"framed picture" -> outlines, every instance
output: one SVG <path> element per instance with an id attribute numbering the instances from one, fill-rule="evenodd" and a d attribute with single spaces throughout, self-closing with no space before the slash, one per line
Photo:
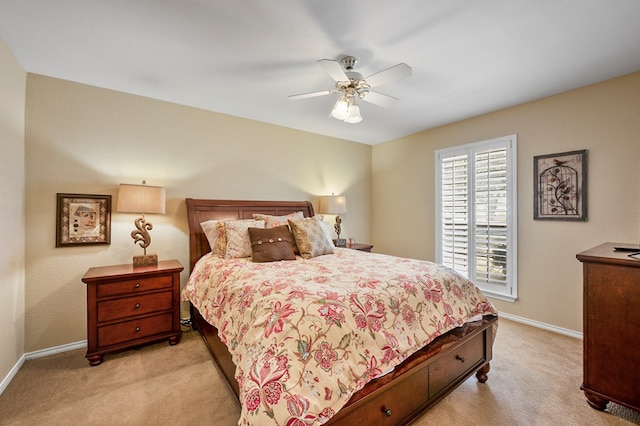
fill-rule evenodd
<path id="1" fill-rule="evenodd" d="M 111 195 L 93 195 L 57 193 L 57 214 L 56 247 L 99 244 L 110 244 L 111 206 Z"/>
<path id="2" fill-rule="evenodd" d="M 580 150 L 555 154 L 534 156 L 534 220 L 587 221 L 587 150 Z"/>

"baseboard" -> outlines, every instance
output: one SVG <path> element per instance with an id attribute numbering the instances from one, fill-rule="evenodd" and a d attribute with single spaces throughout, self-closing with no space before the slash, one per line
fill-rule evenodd
<path id="1" fill-rule="evenodd" d="M 583 339 L 583 333 L 541 322 L 518 316 L 502 312 L 499 312 L 499 317 L 505 318 L 510 320 L 532 326 L 538 328 L 543 329 L 575 338 Z"/>
<path id="2" fill-rule="evenodd" d="M 27 353 L 26 352 L 25 356 L 27 360 L 34 359 L 65 352 L 77 349 L 87 348 L 87 340 L 82 341 L 76 342 L 49 348 Z"/>
<path id="3" fill-rule="evenodd" d="M 0 384 L 0 396 L 9 384 L 13 379 L 20 369 L 26 360 L 25 354 L 23 354 L 18 361 L 5 377 Z"/>
<path id="4" fill-rule="evenodd" d="M 14 366 L 0 383 L 0 396 L 24 364 L 26 360 L 39 358 L 55 354 L 83 348 L 87 346 L 87 340 L 77 342 L 54 347 L 23 354 Z"/>

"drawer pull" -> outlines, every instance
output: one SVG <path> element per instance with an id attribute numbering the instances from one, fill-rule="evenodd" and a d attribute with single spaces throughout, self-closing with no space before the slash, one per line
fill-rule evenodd
<path id="1" fill-rule="evenodd" d="M 140 307 L 140 303 L 136 303 L 135 305 L 135 309 L 141 308 Z"/>
<path id="2" fill-rule="evenodd" d="M 138 288 L 140 288 L 140 283 L 136 283 L 134 287 L 137 289 Z"/>
<path id="3" fill-rule="evenodd" d="M 140 332 L 141 328 L 140 330 L 140 327 L 136 327 L 135 330 L 136 333 Z"/>
<path id="4" fill-rule="evenodd" d="M 392 413 L 391 409 L 386 408 L 385 410 L 384 408 L 384 414 L 388 417 L 389 417 L 393 414 Z"/>
<path id="5" fill-rule="evenodd" d="M 466 362 L 465 361 L 465 358 L 459 355 L 456 355 L 456 359 L 460 361 L 462 363 Z"/>

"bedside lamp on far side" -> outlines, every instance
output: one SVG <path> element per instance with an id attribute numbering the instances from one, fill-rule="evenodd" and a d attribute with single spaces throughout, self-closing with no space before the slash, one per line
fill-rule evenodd
<path id="1" fill-rule="evenodd" d="M 134 222 L 137 230 L 130 232 L 135 244 L 139 243 L 144 250 L 144 255 L 140 256 L 133 256 L 133 266 L 148 266 L 157 264 L 157 254 L 151 254 L 147 255 L 146 248 L 150 245 L 151 239 L 149 232 L 154 226 L 145 220 L 145 214 L 165 214 L 166 200 L 164 187 L 148 186 L 144 180 L 142 185 L 120 184 L 118 193 L 117 212 L 124 213 L 135 213 L 143 215 Z"/>
<path id="2" fill-rule="evenodd" d="M 346 203 L 346 196 L 338 196 L 332 195 L 330 196 L 325 196 L 320 198 L 319 209 L 319 213 L 324 214 L 335 214 L 336 216 L 334 228 L 338 237 L 334 242 L 337 247 L 346 247 L 346 240 L 340 238 L 341 228 L 341 223 L 342 221 L 339 215 L 347 212 Z"/>

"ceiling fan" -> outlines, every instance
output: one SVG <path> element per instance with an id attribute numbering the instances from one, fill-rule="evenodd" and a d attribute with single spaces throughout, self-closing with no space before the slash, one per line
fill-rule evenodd
<path id="1" fill-rule="evenodd" d="M 331 114 L 334 118 L 350 123 L 357 123 L 363 120 L 356 102 L 356 98 L 369 102 L 382 107 L 388 107 L 394 105 L 399 99 L 394 97 L 370 90 L 371 88 L 386 84 L 411 75 L 411 67 L 404 63 L 399 64 L 364 78 L 358 73 L 352 70 L 358 60 L 352 56 L 347 56 L 338 61 L 327 59 L 318 60 L 317 63 L 336 81 L 334 89 L 293 95 L 288 96 L 290 100 L 294 100 L 339 93 L 340 97 L 332 109 Z"/>

